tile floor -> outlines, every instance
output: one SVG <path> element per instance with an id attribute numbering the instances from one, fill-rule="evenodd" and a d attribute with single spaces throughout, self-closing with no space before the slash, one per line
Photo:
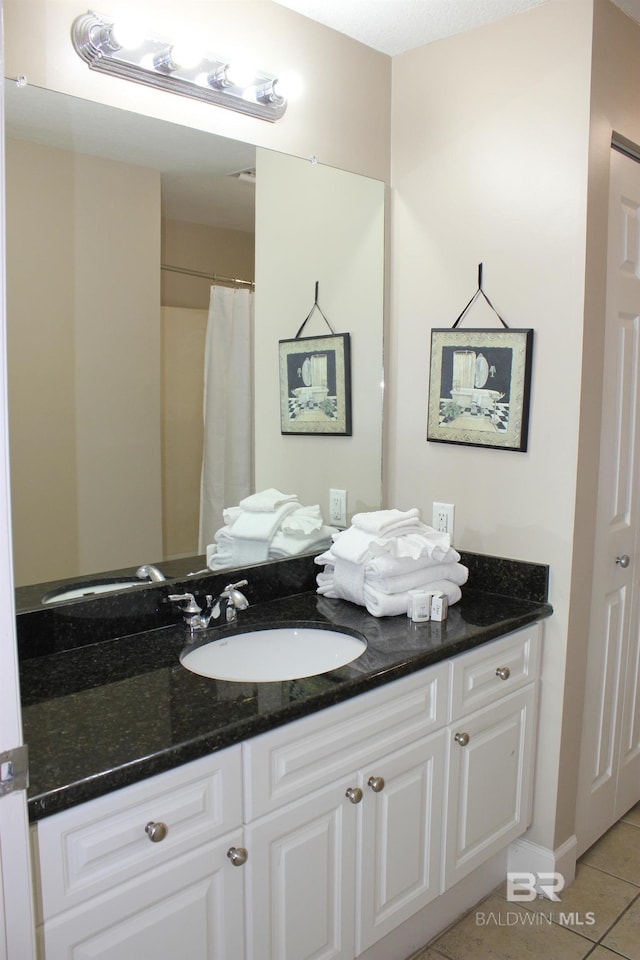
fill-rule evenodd
<path id="1" fill-rule="evenodd" d="M 574 883 L 561 894 L 561 904 L 544 899 L 515 903 L 506 901 L 506 886 L 502 885 L 445 932 L 413 956 L 411 960 L 550 960 L 621 960 L 640 960 L 640 803 L 633 808 L 579 859 Z"/>

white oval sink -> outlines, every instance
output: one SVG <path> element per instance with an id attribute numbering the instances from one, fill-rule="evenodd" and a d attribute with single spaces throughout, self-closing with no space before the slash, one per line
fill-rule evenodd
<path id="1" fill-rule="evenodd" d="M 145 581 L 136 580 L 114 581 L 90 583 L 84 585 L 72 587 L 58 591 L 54 591 L 42 597 L 42 603 L 46 604 L 59 602 L 106 593 L 118 591 L 141 585 Z"/>
<path id="2" fill-rule="evenodd" d="M 262 682 L 292 680 L 325 673 L 352 662 L 366 651 L 366 642 L 363 638 L 329 629 L 290 626 L 249 631 L 211 641 L 181 655 L 180 661 L 185 668 L 204 677 L 223 680 L 251 682 Z"/>

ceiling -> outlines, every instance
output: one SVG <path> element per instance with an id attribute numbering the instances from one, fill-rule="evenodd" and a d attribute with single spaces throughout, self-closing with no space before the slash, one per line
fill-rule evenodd
<path id="1" fill-rule="evenodd" d="M 384 53 L 393 56 L 455 34 L 461 33 L 534 7 L 549 0 L 274 0 L 276 2 Z M 612 0 L 616 5 L 640 23 L 640 0 Z"/>

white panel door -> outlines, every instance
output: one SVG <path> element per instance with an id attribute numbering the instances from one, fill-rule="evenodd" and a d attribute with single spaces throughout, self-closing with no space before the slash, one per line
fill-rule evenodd
<path id="1" fill-rule="evenodd" d="M 585 850 L 640 798 L 640 713 L 638 699 L 640 669 L 638 526 L 638 479 L 640 429 L 638 417 L 640 356 L 640 164 L 614 149 L 611 155 L 604 374 L 594 572 L 588 645 L 587 674 L 576 820 L 579 854 Z"/>
<path id="2" fill-rule="evenodd" d="M 329 786 L 261 818 L 245 827 L 245 845 L 248 851 L 250 893 L 247 901 L 247 960 L 353 960 L 354 952 L 355 873 L 357 805 L 345 797 L 346 788 L 356 786 L 355 775 L 351 781 L 335 782 Z"/>
<path id="3" fill-rule="evenodd" d="M 444 792 L 444 765 L 446 734 L 443 730 L 370 765 L 362 775 L 361 834 L 359 846 L 357 899 L 358 933 L 357 947 L 360 954 L 423 907 L 440 893 L 442 803 Z"/>
<path id="4" fill-rule="evenodd" d="M 6 383 L 6 270 L 5 251 L 3 75 L 4 69 L 0 73 L 0 210 L 0 516 L 0 754 L 18 747 L 22 741 L 14 609 L 8 454 Z M 0 796 L 0 960 L 32 960 L 35 949 L 34 942 L 27 818 L 25 790 Z M 2 51 L 2 4 L 0 0 L 0 51 Z"/>
<path id="5" fill-rule="evenodd" d="M 451 887 L 478 866 L 524 832 L 530 823 L 533 773 L 534 724 L 536 700 L 535 684 L 530 685 L 462 719 L 448 729 L 449 773 L 446 812 L 444 871 L 444 889 Z"/>

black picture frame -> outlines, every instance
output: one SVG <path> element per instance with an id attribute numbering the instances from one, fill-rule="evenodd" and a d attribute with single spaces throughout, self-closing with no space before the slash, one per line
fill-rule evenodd
<path id="1" fill-rule="evenodd" d="M 347 333 L 279 341 L 280 413 L 282 434 L 330 436 L 352 436 L 351 390 L 351 360 L 350 335 Z"/>
<path id="2" fill-rule="evenodd" d="M 528 441 L 529 411 L 534 330 L 530 329 L 432 329 L 428 409 L 427 440 L 431 441 L 526 452 Z"/>

